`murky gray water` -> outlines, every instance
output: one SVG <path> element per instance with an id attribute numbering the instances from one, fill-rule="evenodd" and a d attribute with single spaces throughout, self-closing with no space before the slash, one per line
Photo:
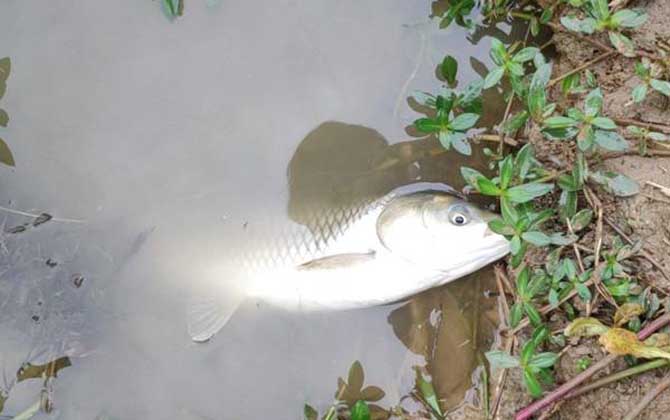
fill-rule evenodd
<path id="1" fill-rule="evenodd" d="M 481 319 L 493 319 L 490 300 L 476 298 L 489 286 L 484 272 L 398 305 L 343 312 L 300 314 L 273 309 L 256 302 L 246 302 L 212 343 L 192 345 L 185 329 L 185 297 L 193 280 L 211 274 L 225 249 L 244 239 L 229 230 L 269 215 L 280 223 L 300 223 L 305 207 L 337 205 L 375 198 L 395 187 L 418 180 L 461 184 L 458 168 L 464 160 L 427 141 L 413 141 L 404 129 L 419 115 L 406 102 L 412 90 L 436 90 L 435 67 L 447 52 L 459 58 L 461 84 L 480 76 L 473 70 L 488 62 L 488 38 L 471 45 L 461 27 L 441 31 L 430 18 L 431 2 L 381 1 L 224 1 L 213 7 L 202 1 L 187 1 L 185 17 L 169 23 L 155 1 L 5 0 L 0 7 L 0 56 L 11 56 L 13 68 L 1 106 L 11 114 L 11 126 L 1 132 L 17 162 L 15 169 L 0 168 L 1 201 L 5 207 L 84 221 L 80 223 L 52 221 L 19 234 L 3 236 L 0 315 L 0 360 L 9 397 L 1 414 L 13 415 L 37 401 L 43 381 L 23 381 L 14 386 L 12 378 L 23 362 L 41 364 L 67 354 L 73 362 L 52 382 L 55 411 L 44 418 L 89 419 L 104 415 L 119 419 L 221 419 L 300 418 L 305 401 L 322 409 L 332 402 L 337 376 L 345 376 L 354 359 L 364 364 L 367 383 L 382 387 L 387 395 L 381 405 L 393 405 L 413 387 L 413 365 L 428 365 L 443 398 L 453 407 L 462 400 L 477 362 L 472 340 L 474 327 L 485 336 L 492 323 L 471 320 L 475 306 Z M 0 213 L 8 228 L 33 219 Z M 501 105 L 494 93 L 484 96 L 489 116 Z"/>

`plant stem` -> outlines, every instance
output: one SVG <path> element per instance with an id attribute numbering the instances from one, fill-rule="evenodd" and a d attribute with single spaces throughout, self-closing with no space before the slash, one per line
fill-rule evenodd
<path id="1" fill-rule="evenodd" d="M 624 420 L 632 420 L 636 418 L 658 395 L 666 389 L 670 387 L 670 374 L 668 374 L 651 390 L 642 398 L 624 418 Z"/>
<path id="2" fill-rule="evenodd" d="M 641 121 L 633 119 L 625 118 L 611 118 L 615 123 L 619 125 L 632 125 L 639 126 L 644 128 L 651 129 L 668 134 L 670 134 L 670 125 L 659 123 L 654 123 Z"/>
<path id="3" fill-rule="evenodd" d="M 576 387 L 613 362 L 618 356 L 610 354 L 593 365 L 539 400 L 531 404 L 518 412 L 516 416 L 516 420 L 524 420 L 528 419 L 538 411 L 547 407 L 566 396 Z M 670 314 L 665 314 L 650 323 L 641 330 L 638 334 L 639 340 L 644 340 L 650 335 L 670 322 Z"/>
<path id="4" fill-rule="evenodd" d="M 565 398 L 574 398 L 590 391 L 620 380 L 652 370 L 661 367 L 670 365 L 670 361 L 666 359 L 656 359 L 615 373 L 602 378 L 579 388 L 568 394 Z"/>
<path id="5" fill-rule="evenodd" d="M 607 51 L 594 59 L 558 77 L 554 79 L 550 80 L 547 86 L 550 87 L 561 81 L 566 78 L 574 74 L 576 74 L 601 61 L 615 54 L 615 51 Z"/>

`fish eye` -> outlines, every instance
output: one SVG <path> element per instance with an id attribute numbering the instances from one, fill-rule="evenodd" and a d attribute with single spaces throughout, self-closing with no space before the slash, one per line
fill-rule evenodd
<path id="1" fill-rule="evenodd" d="M 460 207 L 456 208 L 449 212 L 449 220 L 453 225 L 457 226 L 461 226 L 465 225 L 469 222 L 470 218 L 468 213 L 466 209 Z"/>
<path id="2" fill-rule="evenodd" d="M 468 223 L 468 216 L 463 213 L 459 212 L 453 212 L 449 217 L 449 221 L 454 225 L 458 226 L 462 226 Z"/>

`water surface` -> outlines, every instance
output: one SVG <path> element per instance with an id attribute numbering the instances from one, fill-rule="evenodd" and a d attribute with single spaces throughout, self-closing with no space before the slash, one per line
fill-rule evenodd
<path id="1" fill-rule="evenodd" d="M 413 139 L 406 129 L 420 114 L 408 96 L 415 90 L 437 90 L 435 68 L 447 52 L 459 59 L 461 84 L 475 79 L 489 61 L 487 31 L 471 37 L 461 28 L 438 29 L 429 1 L 223 1 L 211 8 L 206 2 L 188 1 L 184 18 L 169 22 L 156 1 L 117 0 L 114 4 L 81 0 L 5 0 L 0 8 L 0 56 L 11 56 L 13 67 L 2 106 L 11 115 L 11 126 L 2 132 L 17 161 L 16 169 L 0 168 L 3 204 L 9 208 L 83 221 L 78 223 L 52 221 L 15 235 L 5 235 L 7 248 L 2 250 L 1 360 L 9 396 L 3 414 L 17 413 L 38 399 L 42 381 L 23 381 L 12 387 L 12 377 L 22 362 L 44 363 L 67 354 L 73 362 L 53 382 L 54 418 L 192 419 L 299 418 L 305 401 L 322 409 L 332 402 L 337 380 L 356 359 L 364 366 L 367 383 L 382 387 L 387 395 L 381 405 L 393 405 L 413 388 L 413 365 L 427 366 L 447 406 L 460 405 L 478 361 L 475 349 L 485 345 L 496 316 L 491 301 L 482 297 L 491 284 L 487 270 L 404 303 L 355 311 L 309 314 L 290 313 L 247 301 L 220 334 L 204 346 L 191 343 L 185 331 L 185 296 L 193 279 L 213 274 L 224 250 L 244 240 L 245 227 L 268 215 L 279 223 L 306 223 L 305 215 L 315 207 L 339 206 L 373 199 L 398 186 L 417 181 L 438 181 L 462 187 L 458 169 L 464 163 L 481 168 L 479 148 L 471 160 L 443 152 L 435 141 Z M 502 104 L 494 91 L 485 94 L 486 113 L 495 114 Z M 32 219 L 3 213 L 7 228 Z"/>

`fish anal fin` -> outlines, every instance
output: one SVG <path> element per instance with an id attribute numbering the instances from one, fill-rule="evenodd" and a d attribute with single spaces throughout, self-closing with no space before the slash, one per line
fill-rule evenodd
<path id="1" fill-rule="evenodd" d="M 298 270 L 321 270 L 336 269 L 348 266 L 352 266 L 366 263 L 375 259 L 375 251 L 371 251 L 367 253 L 346 253 L 327 256 L 309 261 L 298 266 Z"/>
<path id="2" fill-rule="evenodd" d="M 187 330 L 189 335 L 193 341 L 201 343 L 209 341 L 213 336 L 223 328 L 243 301 L 232 296 L 228 299 L 222 299 L 214 297 L 205 297 L 193 299 L 188 308 L 187 313 Z"/>

